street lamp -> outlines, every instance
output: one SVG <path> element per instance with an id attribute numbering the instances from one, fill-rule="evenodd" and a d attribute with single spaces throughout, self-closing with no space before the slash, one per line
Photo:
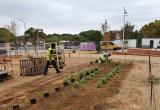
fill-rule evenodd
<path id="1" fill-rule="evenodd" d="M 124 52 L 124 43 L 125 31 L 125 18 L 127 15 L 128 17 L 127 12 L 125 8 L 125 5 L 124 7 L 124 15 L 123 28 L 123 45 L 122 52 Z"/>
<path id="2" fill-rule="evenodd" d="M 25 53 L 27 53 L 26 44 L 26 24 L 24 20 L 20 19 L 17 19 L 22 22 L 24 26 L 24 43 L 25 49 Z"/>

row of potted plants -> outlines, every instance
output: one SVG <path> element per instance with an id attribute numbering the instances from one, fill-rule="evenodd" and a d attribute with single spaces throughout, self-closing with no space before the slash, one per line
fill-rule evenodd
<path id="1" fill-rule="evenodd" d="M 74 74 L 69 76 L 65 78 L 64 77 L 63 85 L 66 86 L 70 83 L 73 83 L 73 87 L 77 87 L 81 84 L 88 82 L 86 81 L 91 79 L 95 76 L 97 75 L 95 74 L 98 74 L 100 70 L 98 67 L 93 67 L 79 72 L 78 73 L 74 73 Z"/>
<path id="2" fill-rule="evenodd" d="M 121 66 L 119 65 L 117 66 L 108 73 L 106 73 L 106 75 L 97 81 L 96 86 L 98 88 L 103 87 L 101 86 L 105 84 L 108 83 L 109 80 L 115 75 L 119 73 Z"/>

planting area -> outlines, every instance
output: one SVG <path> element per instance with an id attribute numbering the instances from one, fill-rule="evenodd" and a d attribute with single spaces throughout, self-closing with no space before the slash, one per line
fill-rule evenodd
<path id="1" fill-rule="evenodd" d="M 114 108 L 114 105 L 110 105 L 106 99 L 115 95 L 118 94 L 120 89 L 122 80 L 124 80 L 130 68 L 128 64 L 122 65 L 121 64 L 120 70 L 117 71 L 116 72 L 114 67 L 118 65 L 116 64 L 111 64 L 107 65 L 99 65 L 97 68 L 100 70 L 91 72 L 86 72 L 84 76 L 81 79 L 81 73 L 83 72 L 80 72 L 80 79 L 76 79 L 76 77 L 74 82 L 70 81 L 67 81 L 70 83 L 66 86 L 60 91 L 54 94 L 50 94 L 52 95 L 47 99 L 44 99 L 39 102 L 39 103 L 29 107 L 25 110 L 33 110 L 37 109 L 42 110 L 46 109 L 51 110 L 51 109 L 54 110 L 101 110 L 105 109 Z M 111 72 L 111 71 L 115 71 L 115 75 L 113 72 L 113 75 L 109 75 Z M 108 75 L 106 78 L 109 78 L 105 80 L 101 80 L 108 74 Z M 101 82 L 100 86 L 97 86 L 98 82 Z M 85 79 L 87 79 L 85 81 L 81 82 L 81 81 Z"/>
<path id="2" fill-rule="evenodd" d="M 150 86 L 147 80 L 148 76 L 148 56 L 131 56 L 127 55 L 125 63 L 123 55 L 115 55 L 111 56 L 112 61 L 107 64 L 90 64 L 89 62 L 94 60 L 100 55 L 96 54 L 84 53 L 79 57 L 77 52 L 76 54 L 71 55 L 71 58 L 66 58 L 66 66 L 64 67 L 63 74 L 59 76 L 55 75 L 55 71 L 53 68 L 49 69 L 49 75 L 45 76 L 41 75 L 33 76 L 19 76 L 19 63 L 18 58 L 14 58 L 14 79 L 4 81 L 0 83 L 0 110 L 13 110 L 13 106 L 17 105 L 17 108 L 20 108 L 20 110 L 155 110 L 155 105 L 152 101 L 152 105 L 150 105 Z M 156 107 L 159 108 L 160 106 L 160 93 L 157 91 L 160 91 L 160 72 L 160 57 L 152 57 L 151 60 L 152 68 L 152 72 L 155 78 L 154 90 L 155 96 Z M 30 103 L 32 98 L 32 104 Z M 88 54 L 88 58 L 86 57 Z"/>

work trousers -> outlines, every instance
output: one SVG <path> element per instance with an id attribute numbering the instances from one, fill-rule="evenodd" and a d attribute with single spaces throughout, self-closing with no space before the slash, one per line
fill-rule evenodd
<path id="1" fill-rule="evenodd" d="M 57 62 L 54 60 L 50 60 L 52 61 L 47 61 L 45 66 L 44 69 L 44 75 L 47 75 L 49 66 L 51 63 L 55 69 L 58 74 L 60 71 L 58 67 Z"/>

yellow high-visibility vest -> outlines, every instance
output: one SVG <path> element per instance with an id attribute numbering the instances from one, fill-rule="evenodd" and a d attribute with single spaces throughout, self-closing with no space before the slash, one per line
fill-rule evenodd
<path id="1" fill-rule="evenodd" d="M 101 56 L 100 54 L 100 59 L 105 62 L 106 60 L 106 58 L 103 53 Z"/>
<path id="2" fill-rule="evenodd" d="M 50 53 L 52 49 L 53 48 L 48 48 L 46 54 L 46 60 L 49 61 L 51 60 L 51 53 Z"/>

